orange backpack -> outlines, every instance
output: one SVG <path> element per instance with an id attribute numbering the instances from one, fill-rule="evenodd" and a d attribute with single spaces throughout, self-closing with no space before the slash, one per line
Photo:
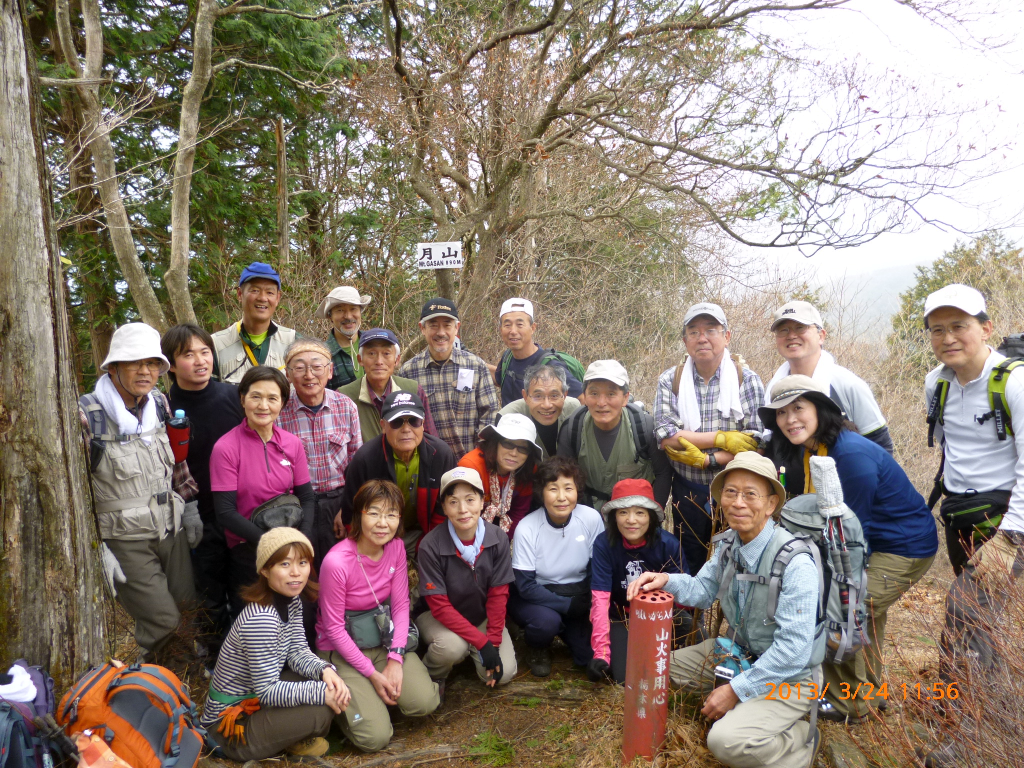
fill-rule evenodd
<path id="1" fill-rule="evenodd" d="M 129 666 L 113 660 L 102 667 L 94 668 L 84 675 L 61 700 L 57 708 L 56 720 L 70 737 L 90 728 L 102 735 L 114 753 L 134 768 L 194 768 L 200 758 L 206 732 L 192 721 L 197 720 L 196 709 L 185 686 L 173 672 L 159 665 L 137 663 Z"/>

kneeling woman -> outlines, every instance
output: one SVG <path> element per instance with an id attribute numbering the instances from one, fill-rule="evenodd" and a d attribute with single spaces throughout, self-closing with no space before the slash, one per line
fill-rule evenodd
<path id="1" fill-rule="evenodd" d="M 400 489 L 391 481 L 371 480 L 363 484 L 353 499 L 353 515 L 348 538 L 335 545 L 322 562 L 317 645 L 321 657 L 336 665 L 338 673 L 351 689 L 352 702 L 337 719 L 341 731 L 358 748 L 368 752 L 384 749 L 394 733 L 387 707 L 397 705 L 405 716 L 427 716 L 439 706 L 438 688 L 415 653 L 406 653 L 410 620 L 408 575 L 405 546 L 401 538 L 404 500 Z"/>
<path id="2" fill-rule="evenodd" d="M 652 485 L 644 479 L 626 479 L 614 484 L 611 500 L 602 507 L 606 534 L 598 537 L 593 546 L 591 592 L 593 601 L 590 617 L 593 626 L 591 642 L 595 655 L 588 666 L 588 677 L 596 682 L 609 673 L 617 683 L 625 682 L 628 603 L 626 595 L 627 586 L 644 572 L 689 573 L 680 542 L 661 526 L 664 520 L 664 509 L 655 501 Z M 677 614 L 680 623 L 691 620 L 688 613 L 680 609 Z"/>
<path id="3" fill-rule="evenodd" d="M 787 494 L 814 492 L 808 467 L 811 454 L 833 457 L 846 504 L 858 516 L 869 549 L 866 609 L 869 644 L 865 656 L 860 654 L 840 667 L 825 665 L 825 680 L 830 683 L 829 699 L 836 712 L 823 711 L 821 715 L 829 719 L 864 716 L 868 706 L 856 699 L 831 698 L 844 681 L 854 690 L 859 682 L 871 682 L 877 690 L 884 666 L 881 653 L 888 608 L 929 570 L 939 545 L 935 522 L 923 499 L 894 458 L 882 448 L 849 428 L 839 407 L 821 386 L 807 376 L 793 375 L 780 380 L 772 389 L 770 403 L 758 411 L 764 425 L 773 432 L 768 451 L 776 466 L 786 466 Z M 804 468 L 802 473 L 788 470 Z"/>
<path id="4" fill-rule="evenodd" d="M 326 736 L 333 717 L 345 710 L 350 698 L 349 690 L 331 665 L 311 653 L 303 633 L 301 595 L 309 600 L 316 600 L 317 585 L 308 581 L 313 557 L 312 545 L 302 533 L 292 528 L 275 528 L 263 534 L 256 552 L 257 581 L 242 592 L 247 604 L 233 624 L 218 656 L 201 722 L 227 758 L 240 762 L 269 758 L 283 751 L 296 756 L 319 757 L 328 751 Z"/>
<path id="5" fill-rule="evenodd" d="M 537 442 L 536 426 L 530 417 L 519 414 L 507 414 L 495 425 L 487 425 L 479 432 L 479 445 L 460 459 L 459 466 L 473 469 L 485 480 L 483 516 L 486 522 L 497 525 L 511 538 L 519 522 L 531 511 L 532 503 L 534 472 L 543 450 Z"/>
<path id="6" fill-rule="evenodd" d="M 423 660 L 431 677 L 442 686 L 453 666 L 472 654 L 479 678 L 491 687 L 509 682 L 518 672 L 512 641 L 504 624 L 510 584 L 514 579 L 508 536 L 498 527 L 484 521 L 481 515 L 485 489 L 477 470 L 458 466 L 441 476 L 440 499 L 448 524 L 434 528 L 421 541 L 418 554 L 419 583 L 422 596 L 416 621 L 422 640 L 428 646 Z"/>
<path id="7" fill-rule="evenodd" d="M 544 677 L 551 673 L 550 647 L 555 636 L 560 636 L 569 648 L 575 665 L 586 667 L 594 656 L 590 641 L 592 629 L 589 619 L 591 601 L 589 572 L 593 545 L 604 529 L 601 515 L 594 508 L 577 504 L 578 493 L 585 487 L 583 472 L 575 462 L 565 457 L 556 456 L 545 461 L 538 470 L 536 482 L 542 493 L 544 506 L 527 515 L 521 522 L 516 533 L 512 564 L 515 577 L 515 587 L 509 602 L 509 615 L 524 630 L 531 671 L 535 676 Z"/>

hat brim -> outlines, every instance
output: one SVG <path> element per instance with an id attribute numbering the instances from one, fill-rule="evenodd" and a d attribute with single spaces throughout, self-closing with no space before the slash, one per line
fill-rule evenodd
<path id="1" fill-rule="evenodd" d="M 439 488 L 438 495 L 440 496 L 444 494 L 447 489 L 460 484 L 466 484 L 473 488 L 483 495 L 487 495 L 481 481 L 479 485 L 464 477 L 458 477 L 450 480 Z"/>
<path id="2" fill-rule="evenodd" d="M 436 312 L 420 318 L 419 322 L 421 325 L 426 322 L 432 319 L 440 317 L 447 317 L 452 319 L 458 322 L 459 320 L 458 316 L 454 314 L 447 312 Z"/>
<path id="3" fill-rule="evenodd" d="M 822 393 L 814 390 L 802 390 L 791 394 L 758 408 L 758 414 L 764 426 L 773 431 L 777 429 L 777 410 L 786 406 L 802 397 L 815 404 L 816 408 L 824 407 L 842 416 L 844 414 L 840 407 L 829 397 Z"/>
<path id="4" fill-rule="evenodd" d="M 606 502 L 601 508 L 601 512 L 606 518 L 610 513 L 620 509 L 635 506 L 641 507 L 655 513 L 659 524 L 664 521 L 664 509 L 656 502 L 645 496 L 638 495 L 623 497 Z"/>
<path id="5" fill-rule="evenodd" d="M 162 363 L 159 375 L 166 375 L 169 371 L 170 366 L 169 362 L 163 354 L 159 353 L 140 359 L 159 359 Z M 109 365 L 113 363 L 121 363 L 134 362 L 135 359 L 131 360 L 119 359 L 110 355 L 101 363 L 100 370 L 107 373 Z"/>
<path id="6" fill-rule="evenodd" d="M 710 485 L 710 494 L 717 503 L 721 504 L 721 492 L 728 474 L 733 471 L 744 470 L 757 475 L 769 481 L 773 494 L 779 497 L 780 501 L 779 510 L 786 499 L 786 493 L 785 489 L 776 477 L 749 467 L 736 467 L 731 469 L 727 466 L 714 477 Z"/>
<path id="7" fill-rule="evenodd" d="M 366 307 L 372 301 L 372 297 L 368 295 L 359 295 L 359 301 L 352 301 L 344 300 L 329 296 L 322 301 L 316 312 L 317 316 L 323 319 L 330 319 L 330 314 L 334 307 L 343 304 L 348 304 L 362 308 Z"/>
<path id="8" fill-rule="evenodd" d="M 526 437 L 505 435 L 501 433 L 497 427 L 493 425 L 486 425 L 478 432 L 478 440 L 482 441 L 492 435 L 498 438 L 514 441 L 524 441 L 529 443 L 535 450 L 536 456 L 539 458 L 543 456 L 543 449 L 534 441 Z"/>
<path id="9" fill-rule="evenodd" d="M 815 318 L 806 318 L 790 315 L 774 320 L 769 329 L 773 331 L 782 323 L 788 321 L 793 321 L 808 326 L 821 327 Z"/>
<path id="10" fill-rule="evenodd" d="M 413 407 L 403 407 L 396 412 L 390 413 L 382 418 L 389 423 L 404 416 L 413 416 L 424 420 L 425 416 L 424 411 Z"/>

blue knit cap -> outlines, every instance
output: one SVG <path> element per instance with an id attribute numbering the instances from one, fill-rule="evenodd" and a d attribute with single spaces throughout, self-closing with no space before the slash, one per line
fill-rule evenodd
<path id="1" fill-rule="evenodd" d="M 261 279 L 270 280 L 276 283 L 279 289 L 281 288 L 281 281 L 280 276 L 274 268 L 268 264 L 260 262 L 253 262 L 242 271 L 238 285 L 240 286 L 249 280 L 254 279 Z"/>

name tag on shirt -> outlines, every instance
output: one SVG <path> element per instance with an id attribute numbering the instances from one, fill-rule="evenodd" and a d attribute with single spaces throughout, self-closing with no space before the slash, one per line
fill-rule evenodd
<path id="1" fill-rule="evenodd" d="M 474 370 L 470 369 L 460 368 L 457 375 L 456 389 L 461 392 L 468 392 L 473 389 L 474 375 Z"/>

